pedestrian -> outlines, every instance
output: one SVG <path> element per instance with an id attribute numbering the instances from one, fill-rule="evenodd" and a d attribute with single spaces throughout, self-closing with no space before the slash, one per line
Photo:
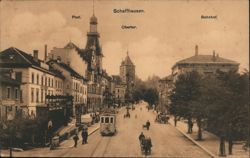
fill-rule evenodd
<path id="1" fill-rule="evenodd" d="M 84 140 L 84 144 L 85 144 L 89 143 L 87 142 L 88 136 L 88 130 L 87 127 L 84 131 L 84 136 L 83 134 Z"/>
<path id="2" fill-rule="evenodd" d="M 150 124 L 149 119 L 146 123 L 147 129 L 148 130 L 149 130 Z"/>
<path id="3" fill-rule="evenodd" d="M 78 134 L 77 136 L 77 132 L 73 138 L 74 142 L 74 146 L 76 149 L 77 145 L 77 141 L 79 140 Z"/>
<path id="4" fill-rule="evenodd" d="M 139 138 L 140 144 L 144 138 L 145 140 L 145 137 L 142 131 L 140 135 L 139 134 Z"/>
<path id="5" fill-rule="evenodd" d="M 85 144 L 85 135 L 84 131 L 85 129 L 83 127 L 82 131 L 82 135 L 81 133 L 82 137 L 82 144 Z"/>
<path id="6" fill-rule="evenodd" d="M 190 125 L 190 132 L 192 133 L 193 126 L 193 122 L 191 120 Z"/>
<path id="7" fill-rule="evenodd" d="M 188 128 L 188 132 L 186 133 L 192 133 L 191 130 L 191 125 L 192 123 L 191 118 L 188 118 L 188 123 L 187 121 Z"/>

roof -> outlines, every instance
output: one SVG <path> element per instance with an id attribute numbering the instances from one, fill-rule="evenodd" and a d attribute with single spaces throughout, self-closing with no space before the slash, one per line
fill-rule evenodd
<path id="1" fill-rule="evenodd" d="M 127 55 L 125 59 L 125 60 L 122 61 L 121 66 L 126 65 L 134 65 L 129 56 Z"/>
<path id="2" fill-rule="evenodd" d="M 78 78 L 85 79 L 85 78 L 78 73 L 68 65 L 62 62 L 58 62 L 55 60 L 51 60 L 47 62 L 50 64 L 51 63 L 56 63 L 63 68 L 69 72 L 70 72 L 71 76 Z M 54 69 L 54 71 L 58 71 L 59 73 L 59 71 Z"/>
<path id="3" fill-rule="evenodd" d="M 40 67 L 40 63 L 39 65 L 40 60 L 36 61 L 35 61 L 33 57 L 27 53 L 24 52 L 16 48 L 12 47 L 9 48 L 5 50 L 0 53 L 0 62 L 2 65 L 5 64 L 15 64 L 17 66 L 21 65 L 22 66 L 27 66 L 34 65 Z"/>
<path id="4" fill-rule="evenodd" d="M 173 80 L 173 75 L 169 75 L 165 77 L 164 77 L 158 81 L 169 81 Z"/>
<path id="5" fill-rule="evenodd" d="M 121 76 L 116 75 L 112 75 L 112 77 L 113 81 L 117 84 L 121 83 L 122 81 L 120 77 Z"/>
<path id="6" fill-rule="evenodd" d="M 97 24 L 97 19 L 94 14 L 93 14 L 91 18 L 90 19 L 90 23 L 94 23 Z"/>
<path id="7" fill-rule="evenodd" d="M 0 83 L 5 83 L 14 85 L 18 85 L 17 86 L 21 84 L 20 82 L 16 80 L 11 78 L 12 77 L 1 75 L 0 76 Z"/>
<path id="8" fill-rule="evenodd" d="M 64 46 L 64 48 L 71 49 L 77 49 L 78 51 L 79 47 L 77 47 L 74 43 L 70 41 L 69 43 Z"/>
<path id="9" fill-rule="evenodd" d="M 72 42 L 67 43 L 64 47 L 64 48 L 69 49 L 76 49 L 77 53 L 81 56 L 82 59 L 88 63 L 88 70 L 91 70 L 91 65 L 92 53 L 92 49 L 87 49 L 89 48 L 83 49 L 82 49 L 77 46 Z"/>
<path id="10" fill-rule="evenodd" d="M 228 59 L 222 58 L 218 56 L 210 55 L 194 55 L 194 56 L 178 61 L 173 67 L 177 66 L 175 65 L 184 64 L 231 64 L 238 65 L 240 64 L 236 62 Z"/>
<path id="11" fill-rule="evenodd" d="M 32 67 L 59 77 L 63 77 L 64 78 L 62 75 L 55 71 L 51 68 L 48 69 L 50 70 L 44 69 L 46 68 L 41 67 L 41 64 L 42 60 L 36 60 L 29 54 L 25 52 L 14 47 L 11 47 L 5 50 L 0 53 L 0 66 L 5 68 L 28 67 Z"/>

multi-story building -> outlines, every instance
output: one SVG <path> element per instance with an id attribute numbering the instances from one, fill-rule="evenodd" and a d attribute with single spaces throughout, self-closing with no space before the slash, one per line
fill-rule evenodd
<path id="1" fill-rule="evenodd" d="M 21 84 L 20 89 L 21 100 L 20 101 L 22 106 L 27 106 L 28 110 L 28 114 L 34 116 L 36 115 L 36 108 L 41 106 L 42 107 L 46 106 L 45 99 L 47 95 L 63 95 L 64 93 L 63 88 L 64 76 L 58 71 L 52 68 L 48 65 L 42 61 L 38 59 L 38 51 L 34 49 L 33 56 L 29 55 L 29 53 L 24 52 L 16 48 L 12 47 L 5 50 L 0 53 L 0 67 L 5 68 L 12 68 L 15 73 L 20 80 Z"/>
<path id="2" fill-rule="evenodd" d="M 69 96 L 73 96 L 73 116 L 75 116 L 76 108 L 77 107 L 81 109 L 81 113 L 86 113 L 87 111 L 87 79 L 81 75 L 72 68 L 71 68 L 69 63 L 67 64 L 63 63 L 60 59 L 60 58 L 56 60 L 52 60 L 48 61 L 48 64 L 55 69 L 61 72 L 65 79 L 63 83 L 64 87 L 63 92 L 64 90 L 65 95 Z"/>
<path id="3" fill-rule="evenodd" d="M 120 67 L 120 77 L 122 82 L 128 84 L 129 88 L 130 87 L 134 84 L 135 80 L 135 66 L 131 60 L 128 54 L 128 53 L 127 51 L 127 55 L 125 59 L 125 60 L 122 61 Z"/>
<path id="4" fill-rule="evenodd" d="M 103 55 L 99 40 L 100 35 L 97 30 L 97 26 L 98 22 L 94 14 L 90 19 L 90 30 L 87 34 L 87 42 L 85 47 L 83 50 L 71 42 L 63 48 L 54 48 L 51 52 L 49 56 L 50 59 L 56 59 L 60 58 L 64 63 L 68 64 L 79 74 L 84 77 L 88 80 L 87 106 L 89 112 L 93 111 L 97 111 L 101 109 L 103 98 L 103 92 L 105 91 L 106 87 L 110 85 L 109 80 L 106 73 L 103 69 L 102 65 L 102 61 Z"/>
<path id="5" fill-rule="evenodd" d="M 7 120 L 14 119 L 17 114 L 21 114 L 22 116 L 22 113 L 20 101 L 20 85 L 21 85 L 20 81 L 16 76 L 12 69 L 2 69 L 1 67 L 0 72 L 0 120 L 3 121 Z"/>
<path id="6" fill-rule="evenodd" d="M 170 104 L 170 97 L 173 86 L 173 77 L 174 76 L 170 75 L 168 76 L 167 76 L 163 78 L 158 81 L 159 82 L 158 86 L 159 98 L 159 104 L 157 108 L 157 110 L 162 112 L 166 112 L 166 111 L 168 108 Z"/>
<path id="7" fill-rule="evenodd" d="M 87 75 L 87 69 L 88 65 L 87 61 L 80 57 L 79 49 L 74 43 L 70 42 L 63 48 L 58 48 L 54 47 L 49 54 L 49 60 L 59 60 L 63 63 L 67 64 L 69 66 L 76 72 L 80 75 L 84 77 L 88 76 Z"/>
<path id="8" fill-rule="evenodd" d="M 172 68 L 172 74 L 160 80 L 159 81 L 159 98 L 160 108 L 162 106 L 167 108 L 170 103 L 170 101 L 169 97 L 173 88 L 174 88 L 174 84 L 178 78 L 179 75 L 186 72 L 196 71 L 202 75 L 211 75 L 215 74 L 218 70 L 225 72 L 232 71 L 238 71 L 239 67 L 239 63 L 236 62 L 231 60 L 220 57 L 219 58 L 219 54 L 215 54 L 215 51 L 213 51 L 212 55 L 203 55 L 199 54 L 198 47 L 196 44 L 195 49 L 195 55 L 191 57 L 176 62 Z"/>
<path id="9" fill-rule="evenodd" d="M 132 92 L 134 88 L 135 80 L 135 66 L 131 60 L 128 54 L 128 52 L 127 51 L 127 55 L 125 59 L 125 60 L 122 61 L 120 67 L 120 76 L 122 83 L 125 83 L 126 84 L 125 101 L 127 100 L 128 101 L 132 99 Z"/>
<path id="10" fill-rule="evenodd" d="M 121 80 L 120 76 L 113 75 L 112 78 L 113 83 L 112 81 L 113 84 L 114 82 L 113 87 L 113 92 L 112 90 L 113 95 L 115 98 L 115 103 L 119 105 L 120 107 L 120 105 L 124 105 L 125 101 L 125 95 L 127 86 L 125 82 L 124 84 Z"/>
<path id="11" fill-rule="evenodd" d="M 172 68 L 172 75 L 175 82 L 179 74 L 186 72 L 189 72 L 194 70 L 202 74 L 214 74 L 218 70 L 225 72 L 232 71 L 238 71 L 239 65 L 240 64 L 236 62 L 231 60 L 220 57 L 219 58 L 219 54 L 216 54 L 214 50 L 212 55 L 203 55 L 199 54 L 198 50 L 198 46 L 196 44 L 195 49 L 195 55 L 191 57 L 184 59 L 175 63 L 175 64 Z"/>

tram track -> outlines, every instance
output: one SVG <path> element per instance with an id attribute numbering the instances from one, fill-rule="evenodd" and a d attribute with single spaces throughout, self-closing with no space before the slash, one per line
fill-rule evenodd
<path id="1" fill-rule="evenodd" d="M 96 157 L 95 154 L 98 154 L 97 158 L 98 157 L 102 157 L 106 154 L 108 146 L 112 138 L 111 136 L 106 137 L 102 136 L 101 137 L 101 138 L 98 142 L 96 146 L 95 146 L 93 151 L 91 152 L 90 157 Z M 105 149 L 100 153 L 98 153 L 98 149 L 99 150 L 101 149 Z M 102 147 L 103 146 L 105 147 Z"/>

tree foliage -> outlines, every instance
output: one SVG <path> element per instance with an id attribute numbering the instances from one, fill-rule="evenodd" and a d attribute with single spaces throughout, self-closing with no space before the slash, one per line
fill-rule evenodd
<path id="1" fill-rule="evenodd" d="M 208 125 L 208 130 L 209 130 L 219 135 L 225 135 L 228 140 L 249 140 L 249 75 L 249 71 L 242 74 L 235 72 L 222 72 L 218 71 L 215 75 L 208 75 L 200 76 L 195 72 L 190 72 L 180 75 L 177 80 L 175 84 L 172 95 L 170 96 L 171 102 L 170 108 L 170 112 L 176 116 L 186 118 L 190 117 L 200 121 L 202 120 L 206 120 Z"/>

